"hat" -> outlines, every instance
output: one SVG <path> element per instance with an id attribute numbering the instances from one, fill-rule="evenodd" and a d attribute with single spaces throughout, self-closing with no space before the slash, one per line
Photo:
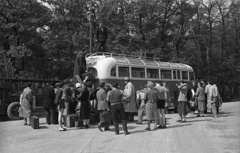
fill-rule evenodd
<path id="1" fill-rule="evenodd" d="M 76 85 L 76 88 L 78 88 L 82 86 L 81 83 L 76 83 L 75 87 Z"/>
<path id="2" fill-rule="evenodd" d="M 131 79 L 129 77 L 125 77 L 124 79 L 125 81 L 129 81 Z"/>

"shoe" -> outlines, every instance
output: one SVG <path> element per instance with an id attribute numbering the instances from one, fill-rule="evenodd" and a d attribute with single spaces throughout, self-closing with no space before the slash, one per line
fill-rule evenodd
<path id="1" fill-rule="evenodd" d="M 181 122 L 183 120 L 178 120 L 175 122 Z"/>
<path id="2" fill-rule="evenodd" d="M 204 115 L 201 115 L 201 117 L 204 117 Z"/>
<path id="3" fill-rule="evenodd" d="M 163 129 L 167 128 L 166 125 L 163 125 L 162 127 Z"/>
<path id="4" fill-rule="evenodd" d="M 123 133 L 126 135 L 128 135 L 131 134 L 127 131 Z"/>
<path id="5" fill-rule="evenodd" d="M 200 117 L 200 115 L 196 115 L 196 117 Z"/>
<path id="6" fill-rule="evenodd" d="M 148 131 L 152 130 L 148 127 L 144 130 Z"/>
<path id="7" fill-rule="evenodd" d="M 186 121 L 180 121 L 180 123 L 186 123 Z"/>
<path id="8" fill-rule="evenodd" d="M 115 132 L 116 135 L 119 135 L 119 132 Z"/>
<path id="9" fill-rule="evenodd" d="M 66 131 L 66 129 L 65 128 L 61 128 L 61 129 L 58 130 L 60 131 Z"/>
<path id="10" fill-rule="evenodd" d="M 162 129 L 162 125 L 160 125 L 156 128 L 161 129 Z"/>
<path id="11" fill-rule="evenodd" d="M 137 125 L 142 125 L 142 123 L 140 122 L 136 122 Z"/>
<path id="12" fill-rule="evenodd" d="M 89 128 L 89 125 L 84 125 L 84 128 L 87 129 Z"/>
<path id="13" fill-rule="evenodd" d="M 24 125 L 27 125 L 27 123 L 24 123 Z"/>
<path id="14" fill-rule="evenodd" d="M 101 126 L 99 125 L 97 126 L 100 131 L 102 132 Z"/>

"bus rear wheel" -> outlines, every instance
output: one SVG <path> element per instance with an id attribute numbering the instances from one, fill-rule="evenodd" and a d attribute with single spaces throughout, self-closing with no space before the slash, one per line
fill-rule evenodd
<path id="1" fill-rule="evenodd" d="M 19 116 L 19 112 L 18 112 L 20 105 L 20 103 L 18 102 L 14 102 L 12 103 L 8 106 L 7 113 L 9 118 L 13 120 L 17 120 L 21 119 Z"/>

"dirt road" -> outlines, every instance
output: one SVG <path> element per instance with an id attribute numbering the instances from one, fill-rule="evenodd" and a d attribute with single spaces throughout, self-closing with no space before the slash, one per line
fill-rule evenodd
<path id="1" fill-rule="evenodd" d="M 40 129 L 35 130 L 28 126 L 23 126 L 23 121 L 10 121 L 0 122 L 0 152 L 3 153 L 79 153 L 240 153 L 240 102 L 223 103 L 223 109 L 220 111 L 219 118 L 212 118 L 212 114 L 206 114 L 205 117 L 197 117 L 192 113 L 188 114 L 186 123 L 179 123 L 175 121 L 179 118 L 177 114 L 167 114 L 168 128 L 155 131 L 145 131 L 146 125 L 146 120 L 143 125 L 137 125 L 133 123 L 128 124 L 130 135 L 125 136 L 121 128 L 121 135 L 115 135 L 113 131 L 101 132 L 95 126 L 91 126 L 90 129 L 80 129 L 70 128 L 65 132 L 58 132 L 58 125 L 47 125 L 44 118 L 40 118 Z M 111 128 L 113 130 L 112 125 Z"/>

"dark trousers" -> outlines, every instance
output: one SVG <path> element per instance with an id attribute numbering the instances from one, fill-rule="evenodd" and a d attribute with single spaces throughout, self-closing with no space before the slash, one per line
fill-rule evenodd
<path id="1" fill-rule="evenodd" d="M 122 123 L 124 131 L 125 132 L 127 132 L 127 125 L 126 116 L 123 105 L 122 103 L 118 103 L 120 104 L 111 105 L 112 116 L 115 129 L 115 133 L 117 134 L 119 133 L 119 129 L 118 120 L 120 119 Z"/>
<path id="2" fill-rule="evenodd" d="M 105 130 L 109 129 L 109 123 L 108 122 L 104 122 L 104 123 L 100 121 L 100 124 L 99 122 L 100 128 L 102 124 L 104 124 L 104 128 Z M 107 112 L 108 111 L 103 110 L 99 110 L 99 114 L 101 115 Z"/>
<path id="3" fill-rule="evenodd" d="M 48 108 L 44 108 L 45 110 L 46 120 L 47 124 L 55 124 L 56 116 L 56 109 L 54 108 L 50 109 Z"/>
<path id="4" fill-rule="evenodd" d="M 99 41 L 98 40 L 97 45 L 96 51 L 99 52 L 106 52 L 106 41 Z"/>

